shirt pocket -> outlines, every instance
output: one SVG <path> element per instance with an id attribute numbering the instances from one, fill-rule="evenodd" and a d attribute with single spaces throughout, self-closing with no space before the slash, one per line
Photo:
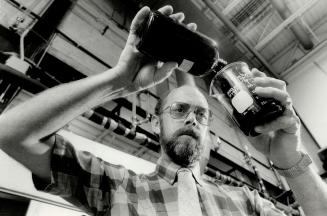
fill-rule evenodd
<path id="1" fill-rule="evenodd" d="M 170 189 L 162 190 L 157 190 L 143 191 L 138 191 L 139 197 L 139 205 L 143 207 L 149 215 L 178 215 L 177 191 L 172 188 L 168 188 Z"/>
<path id="2" fill-rule="evenodd" d="M 132 196 L 124 191 L 116 191 L 112 197 L 111 198 L 111 215 L 142 215 L 142 208 L 139 204 L 137 199 L 135 199 L 136 194 L 133 195 L 135 196 Z"/>

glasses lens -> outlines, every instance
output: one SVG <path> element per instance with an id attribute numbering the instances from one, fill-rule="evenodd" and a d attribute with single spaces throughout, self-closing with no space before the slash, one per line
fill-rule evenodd
<path id="1" fill-rule="evenodd" d="M 191 106 L 190 105 L 186 103 L 182 103 L 178 102 L 179 103 L 173 103 L 171 106 L 170 113 L 171 111 L 171 116 L 174 118 L 184 118 L 189 112 Z"/>
<path id="2" fill-rule="evenodd" d="M 202 107 L 197 107 L 195 111 L 197 120 L 200 123 L 206 125 L 209 123 L 210 115 L 210 110 L 207 109 Z"/>

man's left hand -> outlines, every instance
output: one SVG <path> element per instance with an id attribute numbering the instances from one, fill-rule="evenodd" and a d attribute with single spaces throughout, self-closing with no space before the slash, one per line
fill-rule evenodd
<path id="1" fill-rule="evenodd" d="M 253 77 L 253 81 L 256 86 L 255 93 L 259 96 L 265 98 L 273 98 L 280 102 L 285 108 L 285 110 L 281 116 L 272 121 L 265 124 L 255 127 L 256 132 L 260 133 L 260 135 L 256 137 L 249 137 L 251 144 L 259 151 L 265 154 L 277 167 L 285 169 L 290 168 L 299 161 L 300 155 L 297 150 L 300 142 L 300 119 L 296 114 L 292 106 L 292 101 L 289 94 L 286 89 L 286 84 L 284 81 L 266 76 L 264 73 L 254 68 L 251 72 Z"/>

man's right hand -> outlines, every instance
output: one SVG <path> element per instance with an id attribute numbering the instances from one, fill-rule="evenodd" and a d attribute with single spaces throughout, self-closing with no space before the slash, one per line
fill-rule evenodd
<path id="1" fill-rule="evenodd" d="M 122 52 L 118 62 L 114 69 L 116 75 L 116 79 L 125 90 L 129 93 L 135 92 L 141 90 L 151 87 L 163 81 L 170 76 L 173 71 L 177 66 L 177 62 L 171 62 L 161 63 L 144 55 L 138 51 L 136 47 L 136 43 L 138 39 L 136 32 L 145 18 L 149 15 L 150 11 L 150 7 L 143 7 L 136 15 L 133 20 L 130 29 L 130 31 L 125 47 Z M 173 14 L 173 8 L 170 6 L 165 6 L 157 10 L 162 13 L 181 23 L 185 19 L 184 13 L 181 12 Z M 195 23 L 189 23 L 187 26 L 190 30 L 195 31 L 197 27 Z"/>

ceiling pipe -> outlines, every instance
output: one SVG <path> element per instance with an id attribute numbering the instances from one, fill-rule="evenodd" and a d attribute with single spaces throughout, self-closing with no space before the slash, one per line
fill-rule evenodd
<path id="1" fill-rule="evenodd" d="M 32 28 L 33 26 L 33 21 L 31 22 L 23 32 L 20 37 L 20 58 L 23 62 L 25 58 L 24 41 L 24 40 L 26 36 Z M 26 9 L 23 14 L 22 20 L 25 21 L 27 17 L 32 11 L 40 2 L 40 1 L 35 0 L 30 6 L 26 7 Z"/>
<path id="2" fill-rule="evenodd" d="M 240 32 L 232 22 L 219 10 L 215 4 L 213 4 L 211 0 L 202 0 L 205 4 L 220 20 L 221 21 L 228 27 L 230 31 L 234 33 L 234 34 L 243 44 L 262 64 L 267 70 L 267 73 L 272 76 L 272 77 L 281 79 L 281 77 L 274 71 L 272 67 L 269 63 L 258 51 L 254 49 L 250 43 L 244 39 L 244 38 Z"/>
<path id="3" fill-rule="evenodd" d="M 314 46 L 314 44 L 309 34 L 306 30 L 305 26 L 303 24 L 300 20 L 296 19 L 297 20 L 290 25 L 290 29 L 293 33 L 304 49 L 309 50 L 313 48 Z M 288 17 L 292 15 L 292 13 L 288 7 L 285 2 L 285 0 L 270 0 L 271 3 L 283 20 L 287 19 Z"/>

